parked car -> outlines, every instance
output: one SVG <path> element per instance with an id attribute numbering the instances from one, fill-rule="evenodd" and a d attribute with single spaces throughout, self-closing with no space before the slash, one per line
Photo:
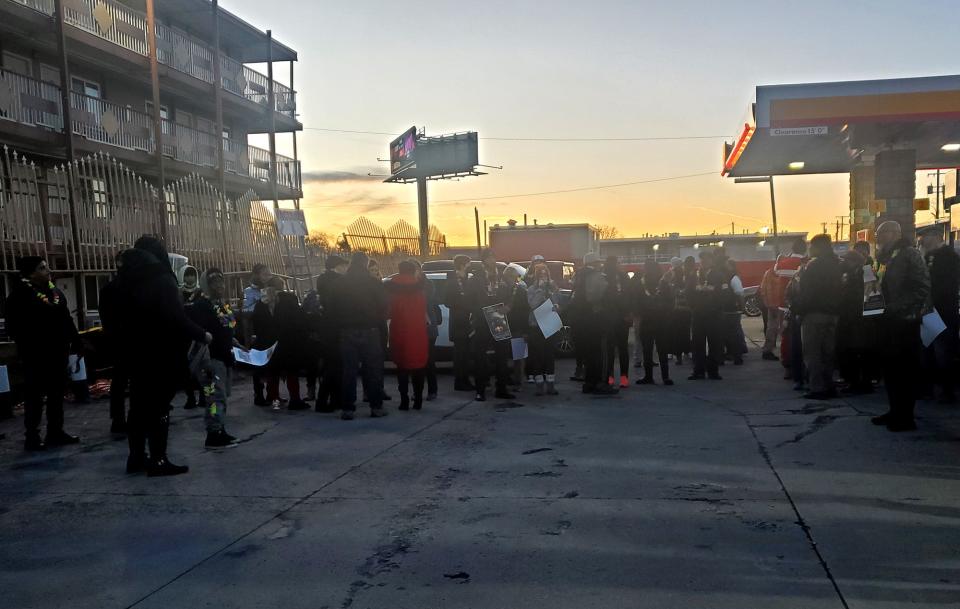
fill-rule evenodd
<path id="1" fill-rule="evenodd" d="M 752 286 L 750 287 L 745 287 L 743 297 L 744 302 L 743 309 L 745 315 L 749 317 L 758 317 L 762 315 L 762 309 L 763 305 L 759 295 L 759 286 Z"/>

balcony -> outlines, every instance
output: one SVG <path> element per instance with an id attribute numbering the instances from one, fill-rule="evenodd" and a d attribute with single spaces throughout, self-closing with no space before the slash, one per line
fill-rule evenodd
<path id="1" fill-rule="evenodd" d="M 155 151 L 154 123 L 151 114 L 71 91 L 72 133 L 91 142 L 151 154 Z M 0 69 L 0 123 L 8 121 L 58 132 L 64 130 L 59 87 Z M 204 132 L 163 119 L 161 123 L 163 154 L 169 158 L 190 165 L 202 168 L 217 168 L 218 160 L 216 135 Z M 228 174 L 249 178 L 267 184 L 271 183 L 269 151 L 235 140 L 223 138 L 225 170 Z M 276 155 L 278 187 L 297 191 L 301 189 L 300 162 L 282 155 Z M 150 163 L 146 157 L 143 162 Z"/>
<path id="2" fill-rule="evenodd" d="M 64 18 L 66 23 L 142 56 L 149 57 L 146 16 L 114 0 L 72 0 L 64 3 Z M 159 63 L 204 82 L 214 84 L 214 51 L 204 43 L 162 24 L 156 23 L 157 54 Z M 221 53 L 220 58 L 222 90 L 267 108 L 269 104 L 269 79 L 261 73 Z M 296 92 L 274 80 L 274 111 L 292 119 L 296 119 Z M 55 13 L 53 0 L 8 0 L 51 16 Z"/>

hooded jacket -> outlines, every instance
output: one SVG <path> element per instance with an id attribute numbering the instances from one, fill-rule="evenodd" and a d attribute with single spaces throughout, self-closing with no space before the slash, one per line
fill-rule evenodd
<path id="1" fill-rule="evenodd" d="M 380 329 L 387 315 L 386 292 L 381 281 L 371 276 L 367 268 L 367 255 L 355 254 L 346 274 L 336 283 L 331 299 L 333 322 L 341 329 Z"/>
<path id="2" fill-rule="evenodd" d="M 190 341 L 204 341 L 205 331 L 186 316 L 175 277 L 166 261 L 159 261 L 156 256 L 144 250 L 133 248 L 122 253 L 123 261 L 117 280 L 116 323 L 120 356 L 130 363 L 131 373 L 147 375 L 161 382 L 175 384 L 185 371 L 188 345 Z"/>

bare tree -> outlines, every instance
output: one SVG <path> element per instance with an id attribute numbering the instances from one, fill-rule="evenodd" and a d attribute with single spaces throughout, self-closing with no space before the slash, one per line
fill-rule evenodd
<path id="1" fill-rule="evenodd" d="M 310 231 L 309 235 L 306 237 L 305 242 L 307 246 L 314 249 L 323 251 L 330 250 L 334 245 L 333 238 L 327 233 L 319 231 Z"/>
<path id="2" fill-rule="evenodd" d="M 615 239 L 621 237 L 621 233 L 617 227 L 610 225 L 599 225 L 598 228 L 598 234 L 600 239 Z"/>

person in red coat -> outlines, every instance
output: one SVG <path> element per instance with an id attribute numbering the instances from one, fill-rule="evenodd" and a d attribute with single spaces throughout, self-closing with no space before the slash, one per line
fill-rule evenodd
<path id="1" fill-rule="evenodd" d="M 414 263 L 410 261 L 403 261 L 398 266 L 399 273 L 390 280 L 388 287 L 390 314 L 389 343 L 391 357 L 398 369 L 398 388 L 401 398 L 399 410 L 409 410 L 410 405 L 408 392 L 411 378 L 414 392 L 413 407 L 416 411 L 422 408 L 425 375 L 429 356 L 428 347 L 427 308 L 424 278 L 417 275 Z"/>

